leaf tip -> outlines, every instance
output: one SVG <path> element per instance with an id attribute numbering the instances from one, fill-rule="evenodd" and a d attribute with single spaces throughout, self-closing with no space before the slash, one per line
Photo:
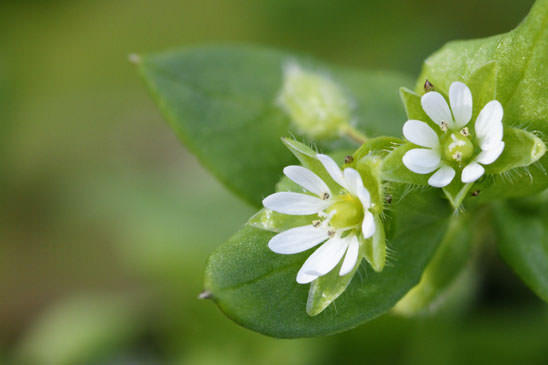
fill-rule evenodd
<path id="1" fill-rule="evenodd" d="M 203 300 L 212 299 L 214 294 L 207 290 L 204 290 L 199 294 L 197 298 L 201 300 Z"/>
<path id="2" fill-rule="evenodd" d="M 134 63 L 132 64 L 137 64 L 141 63 L 142 59 L 140 55 L 135 53 L 132 53 L 128 55 L 128 58 L 129 62 Z"/>

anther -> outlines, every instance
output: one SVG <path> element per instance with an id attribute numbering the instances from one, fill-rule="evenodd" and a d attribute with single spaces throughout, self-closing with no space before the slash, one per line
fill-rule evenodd
<path id="1" fill-rule="evenodd" d="M 455 160 L 459 162 L 462 160 L 462 153 L 460 152 L 455 152 L 452 156 L 454 160 Z"/>
<path id="2" fill-rule="evenodd" d="M 312 226 L 316 228 L 317 228 L 321 225 L 321 221 L 319 220 L 316 220 L 312 221 Z"/>
<path id="3" fill-rule="evenodd" d="M 328 192 L 324 192 L 321 197 L 322 200 L 326 200 L 330 198 L 330 194 Z"/>
<path id="4" fill-rule="evenodd" d="M 480 194 L 480 190 L 476 190 L 472 192 L 472 196 L 475 197 L 476 197 Z"/>
<path id="5" fill-rule="evenodd" d="M 329 237 L 331 237 L 331 238 L 335 236 L 336 231 L 332 230 L 328 230 L 328 232 L 327 232 Z"/>
<path id="6" fill-rule="evenodd" d="M 349 164 L 353 162 L 354 160 L 353 156 L 349 155 L 347 155 L 344 160 L 345 165 L 346 164 Z"/>
<path id="7" fill-rule="evenodd" d="M 434 87 L 434 85 L 428 80 L 426 80 L 424 84 L 424 89 L 426 92 L 431 91 Z"/>
<path id="8" fill-rule="evenodd" d="M 461 135 L 462 135 L 466 137 L 470 135 L 470 133 L 468 127 L 465 127 L 460 131 Z"/>
<path id="9" fill-rule="evenodd" d="M 447 132 L 448 130 L 448 123 L 444 121 L 442 121 L 440 127 L 443 132 Z"/>

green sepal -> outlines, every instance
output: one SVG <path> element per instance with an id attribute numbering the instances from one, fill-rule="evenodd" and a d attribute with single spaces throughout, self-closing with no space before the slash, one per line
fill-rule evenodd
<path id="1" fill-rule="evenodd" d="M 545 154 L 539 161 L 531 165 L 525 167 L 515 168 L 499 174 L 492 174 L 483 177 L 475 183 L 472 191 L 474 194 L 474 201 L 479 204 L 480 203 L 511 198 L 518 198 L 527 196 L 541 192 L 548 186 L 548 155 Z"/>
<path id="2" fill-rule="evenodd" d="M 399 183 L 403 183 L 415 185 L 428 185 L 428 181 L 430 174 L 418 174 L 408 169 L 402 162 L 403 157 L 407 151 L 419 147 L 409 142 L 400 141 L 400 145 L 392 150 L 384 159 L 381 168 L 381 175 L 383 180 Z"/>
<path id="3" fill-rule="evenodd" d="M 435 131 L 439 130 L 439 126 L 434 122 L 430 119 L 424 111 L 421 104 L 421 95 L 418 94 L 407 88 L 403 87 L 400 90 L 400 97 L 404 105 L 404 109 L 405 109 L 408 120 L 417 120 L 425 122 L 429 124 Z"/>
<path id="4" fill-rule="evenodd" d="M 469 126 L 473 126 L 478 115 L 482 108 L 489 102 L 496 99 L 496 86 L 497 64 L 494 60 L 485 64 L 474 71 L 469 78 L 465 79 L 465 83 L 469 88 L 472 94 L 472 100 L 473 104 L 471 121 L 470 121 Z"/>
<path id="5" fill-rule="evenodd" d="M 382 221 L 379 216 L 375 214 L 375 223 L 377 228 L 373 236 L 368 239 L 364 239 L 363 237 L 359 237 L 360 241 L 360 244 L 363 248 L 364 256 L 367 261 L 374 271 L 380 272 L 384 269 L 386 261 L 386 240 L 384 226 Z"/>
<path id="6" fill-rule="evenodd" d="M 352 156 L 354 162 L 359 160 L 368 155 L 371 155 L 380 157 L 384 157 L 401 144 L 402 140 L 398 138 L 392 137 L 376 137 L 378 138 L 369 139 L 364 143 L 356 150 Z"/>
<path id="7" fill-rule="evenodd" d="M 526 167 L 536 162 L 542 158 L 546 151 L 546 146 L 542 140 L 533 133 L 521 129 L 513 128 L 506 128 L 504 132 L 504 137 L 505 147 L 503 152 L 499 158 L 492 164 L 485 166 L 486 174 L 491 174 L 502 173 L 511 169 L 519 167 Z"/>
<path id="8" fill-rule="evenodd" d="M 331 177 L 316 156 L 318 153 L 306 145 L 291 138 L 281 138 L 284 144 L 299 161 L 304 166 L 313 172 L 323 180 L 334 194 L 342 189 Z"/>
<path id="9" fill-rule="evenodd" d="M 350 283 L 360 266 L 363 256 L 362 248 L 360 246 L 360 250 L 357 262 L 351 272 L 343 276 L 338 275 L 342 264 L 342 260 L 332 271 L 325 275 L 318 278 L 311 283 L 306 304 L 306 311 L 309 316 L 315 316 L 319 314 L 323 311 L 344 292 Z"/>

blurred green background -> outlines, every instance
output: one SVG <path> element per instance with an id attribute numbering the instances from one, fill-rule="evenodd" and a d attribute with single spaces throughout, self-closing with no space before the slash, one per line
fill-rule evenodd
<path id="1" fill-rule="evenodd" d="M 473 269 L 482 274 L 482 281 L 463 281 L 465 297 L 437 314 L 408 319 L 389 314 L 344 334 L 313 339 L 291 340 L 271 339 L 242 328 L 225 318 L 213 304 L 197 300 L 207 255 L 241 226 L 253 211 L 216 182 L 183 148 L 160 115 L 133 67 L 127 60 L 129 52 L 153 52 L 176 46 L 226 42 L 251 42 L 297 51 L 339 64 L 374 69 L 397 69 L 417 76 L 422 60 L 449 40 L 481 37 L 511 30 L 525 15 L 533 1 L 492 0 L 432 1 L 222 0 L 101 0 L 71 1 L 5 0 L 0 3 L 0 324 L 0 364 L 251 364 L 418 363 L 452 364 L 490 362 L 539 364 L 548 362 L 548 313 L 544 305 L 529 292 L 499 260 L 488 243 L 481 253 L 481 265 Z"/>

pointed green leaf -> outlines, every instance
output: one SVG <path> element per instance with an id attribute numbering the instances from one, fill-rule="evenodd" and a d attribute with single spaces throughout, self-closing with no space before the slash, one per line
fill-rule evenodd
<path id="1" fill-rule="evenodd" d="M 372 270 L 363 276 L 355 275 L 347 288 L 333 304 L 316 316 L 310 317 L 305 310 L 308 296 L 308 285 L 298 285 L 295 280 L 297 272 L 311 251 L 295 255 L 278 255 L 268 249 L 267 244 L 274 233 L 248 225 L 211 255 L 206 272 L 205 287 L 222 311 L 238 323 L 253 330 L 276 337 L 298 337 L 324 335 L 345 330 L 385 313 L 412 287 L 417 283 L 424 268 L 433 254 L 446 229 L 450 210 L 436 191 L 411 192 L 404 186 L 394 186 L 392 192 L 393 199 L 390 208 L 385 213 L 388 226 L 387 237 L 390 249 L 394 256 L 393 260 L 380 274 Z"/>
<path id="2" fill-rule="evenodd" d="M 396 133 L 404 116 L 396 91 L 399 87 L 410 83 L 410 79 L 399 74 L 378 72 L 363 72 L 339 68 L 330 68 L 320 62 L 274 50 L 248 46 L 208 46 L 171 51 L 138 57 L 138 68 L 165 117 L 189 150 L 197 156 L 201 163 L 235 193 L 249 202 L 258 206 L 262 198 L 272 192 L 284 166 L 294 163 L 294 157 L 278 142 L 281 137 L 299 133 L 277 102 L 283 81 L 282 68 L 288 61 L 297 62 L 313 70 L 317 70 L 330 76 L 352 99 L 351 117 L 357 128 L 371 136 Z M 355 143 L 348 139 L 333 142 L 338 148 L 357 147 Z M 329 152 L 330 144 L 323 144 L 325 151 Z"/>

